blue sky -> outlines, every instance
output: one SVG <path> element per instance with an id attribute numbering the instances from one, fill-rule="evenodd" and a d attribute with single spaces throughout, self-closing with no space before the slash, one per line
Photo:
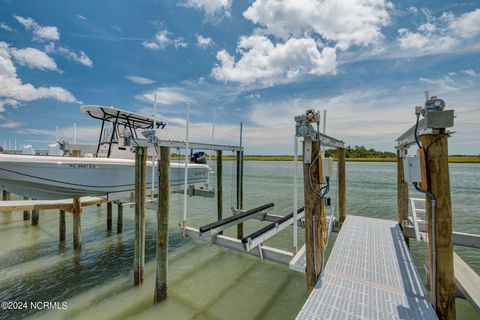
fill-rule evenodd
<path id="1" fill-rule="evenodd" d="M 215 143 L 234 143 L 238 141 L 239 122 L 243 121 L 247 154 L 292 154 L 293 116 L 311 107 L 327 110 L 327 133 L 342 139 L 352 146 L 357 144 L 384 150 L 393 150 L 394 139 L 414 123 L 414 106 L 424 104 L 423 91 L 428 90 L 442 98 L 456 113 L 456 133 L 450 141 L 450 153 L 480 154 L 480 2 L 351 0 L 340 1 L 294 0 L 274 0 L 94 1 L 0 1 L 0 144 L 31 144 L 40 148 L 55 141 L 55 127 L 59 128 L 61 136 L 71 140 L 76 122 L 79 142 L 96 143 L 99 123 L 78 111 L 81 104 L 109 105 L 146 114 L 153 114 L 153 92 L 157 93 L 158 115 L 170 125 L 160 135 L 164 138 L 184 139 L 185 104 L 191 104 L 192 140 L 206 142 L 210 140 L 212 116 L 216 109 Z"/>

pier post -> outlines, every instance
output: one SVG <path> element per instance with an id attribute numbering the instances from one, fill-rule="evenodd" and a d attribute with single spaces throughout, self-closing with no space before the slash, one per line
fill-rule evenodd
<path id="1" fill-rule="evenodd" d="M 30 218 L 30 211 L 28 210 L 24 210 L 23 213 L 23 220 L 29 220 Z M 23 200 L 29 200 L 29 198 L 27 197 L 23 197 Z"/>
<path id="2" fill-rule="evenodd" d="M 39 221 L 39 209 L 34 209 L 32 210 L 31 225 L 38 225 Z"/>
<path id="3" fill-rule="evenodd" d="M 307 294 L 309 295 L 315 286 L 321 269 L 316 266 L 321 266 L 322 262 L 321 254 L 319 254 L 319 249 L 321 241 L 321 228 L 319 228 L 320 216 L 322 213 L 318 204 L 321 199 L 322 198 L 311 189 L 309 179 L 309 166 L 319 152 L 319 141 L 305 141 L 303 144 L 303 153 L 304 159 L 303 168 L 304 176 L 305 230 L 306 265 Z M 319 169 L 320 169 L 318 165 L 313 165 L 311 175 L 312 184 L 316 191 L 320 189 Z M 306 159 L 306 144 L 311 142 L 311 159 Z M 317 223 L 314 224 L 314 216 L 316 216 Z M 304 163 L 306 160 L 310 163 Z"/>
<path id="4" fill-rule="evenodd" d="M 146 228 L 145 217 L 146 181 L 147 170 L 146 172 L 147 147 L 135 147 L 135 230 L 134 253 L 134 285 L 137 286 L 142 284 L 144 279 L 145 246 L 145 229 Z"/>
<path id="5" fill-rule="evenodd" d="M 9 192 L 5 190 L 3 190 L 2 195 L 2 200 L 5 201 L 9 201 L 11 200 L 11 196 L 10 192 Z"/>
<path id="6" fill-rule="evenodd" d="M 113 207 L 112 202 L 108 202 L 107 205 L 107 231 L 111 231 L 112 229 L 112 212 Z"/>
<path id="7" fill-rule="evenodd" d="M 450 190 L 449 170 L 448 159 L 448 147 L 447 134 L 429 134 L 420 136 L 422 147 L 425 152 L 427 171 L 428 189 L 436 198 L 436 204 L 435 208 L 436 216 L 435 240 L 436 261 L 434 262 L 432 255 L 433 251 L 432 236 L 432 202 L 429 196 L 426 197 L 426 202 L 428 229 L 428 242 L 430 262 L 429 264 L 430 272 L 430 283 L 436 285 L 436 311 L 439 319 L 455 319 L 456 315 L 455 308 L 455 292 L 453 258 L 452 223 L 452 214 Z M 433 278 L 433 262 L 436 263 L 436 279 Z"/>
<path id="8" fill-rule="evenodd" d="M 167 298 L 168 276 L 168 220 L 169 216 L 170 174 L 170 148 L 161 146 L 160 149 L 160 159 L 158 160 L 159 182 L 159 192 L 157 218 L 157 259 L 156 278 L 155 299 L 155 303 L 161 302 Z"/>
<path id="9" fill-rule="evenodd" d="M 219 220 L 223 219 L 223 167 L 222 150 L 216 150 L 216 178 L 217 200 L 217 219 Z"/>
<path id="10" fill-rule="evenodd" d="M 81 248 L 81 219 L 82 209 L 80 199 L 80 197 L 75 197 L 73 200 L 73 246 L 75 250 L 80 250 Z"/>
<path id="11" fill-rule="evenodd" d="M 406 150 L 400 147 L 397 151 L 397 219 L 398 223 L 402 226 L 402 222 L 408 219 L 408 208 L 409 202 L 408 189 L 408 185 L 405 181 L 404 173 L 403 158 L 406 152 Z M 409 239 L 405 238 L 407 245 L 409 245 Z"/>
<path id="12" fill-rule="evenodd" d="M 117 234 L 119 234 L 123 232 L 123 207 L 122 203 L 118 203 L 117 210 Z"/>
<path id="13" fill-rule="evenodd" d="M 337 160 L 338 172 L 337 170 L 338 178 L 338 198 L 339 220 L 338 227 L 341 228 L 346 218 L 347 213 L 346 210 L 346 163 L 345 165 L 346 159 L 346 152 L 345 148 L 337 148 Z"/>
<path id="14" fill-rule="evenodd" d="M 236 157 L 237 163 L 237 168 L 236 172 L 237 178 L 237 209 L 242 210 L 243 208 L 243 151 L 237 151 Z M 243 236 L 243 223 L 241 223 L 237 225 L 237 238 L 242 240 Z"/>
<path id="15" fill-rule="evenodd" d="M 60 209 L 59 212 L 59 241 L 65 241 L 66 228 L 65 211 L 65 210 Z"/>

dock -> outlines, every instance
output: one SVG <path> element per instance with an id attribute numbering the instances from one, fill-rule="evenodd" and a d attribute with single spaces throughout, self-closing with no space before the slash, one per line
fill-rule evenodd
<path id="1" fill-rule="evenodd" d="M 348 216 L 345 221 L 339 234 L 325 268 L 310 296 L 296 318 L 300 319 L 438 319 L 431 304 L 418 272 L 412 260 L 402 232 L 397 222 L 393 221 L 356 216 Z"/>

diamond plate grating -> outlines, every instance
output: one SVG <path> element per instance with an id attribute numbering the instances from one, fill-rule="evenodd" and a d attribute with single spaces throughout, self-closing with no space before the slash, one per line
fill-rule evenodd
<path id="1" fill-rule="evenodd" d="M 394 221 L 354 216 L 348 216 L 338 236 L 322 277 L 319 281 L 297 317 L 298 320 L 309 319 L 438 319 L 429 301 L 417 270 L 412 260 L 398 224 Z"/>

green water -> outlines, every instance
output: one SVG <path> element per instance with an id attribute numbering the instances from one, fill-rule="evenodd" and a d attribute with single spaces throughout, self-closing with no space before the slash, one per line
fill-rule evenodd
<path id="1" fill-rule="evenodd" d="M 167 301 L 153 306 L 156 223 L 154 212 L 148 212 L 146 250 L 147 261 L 145 283 L 141 288 L 133 288 L 133 209 L 124 208 L 124 233 L 120 235 L 106 232 L 106 208 L 88 207 L 82 218 L 82 249 L 79 253 L 72 250 L 71 217 L 67 214 L 67 242 L 60 246 L 58 240 L 58 211 L 42 211 L 39 226 L 32 226 L 22 220 L 22 213 L 0 213 L 0 301 L 67 301 L 67 309 L 38 312 L 30 309 L 13 311 L 0 310 L 0 320 L 28 317 L 47 319 L 145 319 L 153 318 L 170 319 L 293 319 L 306 300 L 304 276 L 283 266 L 209 245 L 182 238 L 178 228 L 179 216 L 183 199 L 181 195 L 173 194 L 171 200 L 169 274 L 169 297 Z M 347 163 L 347 213 L 396 220 L 396 165 L 392 163 Z M 248 208 L 270 202 L 276 203 L 272 213 L 284 215 L 292 211 L 292 162 L 245 162 L 245 203 Z M 480 190 L 480 164 L 451 164 L 451 172 L 454 230 L 480 234 L 480 219 L 477 201 Z M 189 198 L 188 223 L 194 227 L 213 221 L 216 217 L 215 199 Z M 234 201 L 232 174 L 234 162 L 224 162 L 224 205 L 226 216 Z M 478 273 L 480 272 L 480 250 L 455 247 L 456 252 Z M 268 241 L 267 245 L 292 250 L 292 229 L 287 229 Z M 457 299 L 457 319 L 480 319 L 467 302 Z M 425 258 L 425 245 L 412 241 L 411 252 L 422 275 Z M 261 222 L 246 222 L 245 234 L 261 226 Z M 410 195 L 420 196 L 411 189 Z M 336 190 L 335 180 L 331 192 Z M 114 211 L 114 230 L 116 221 Z"/>

